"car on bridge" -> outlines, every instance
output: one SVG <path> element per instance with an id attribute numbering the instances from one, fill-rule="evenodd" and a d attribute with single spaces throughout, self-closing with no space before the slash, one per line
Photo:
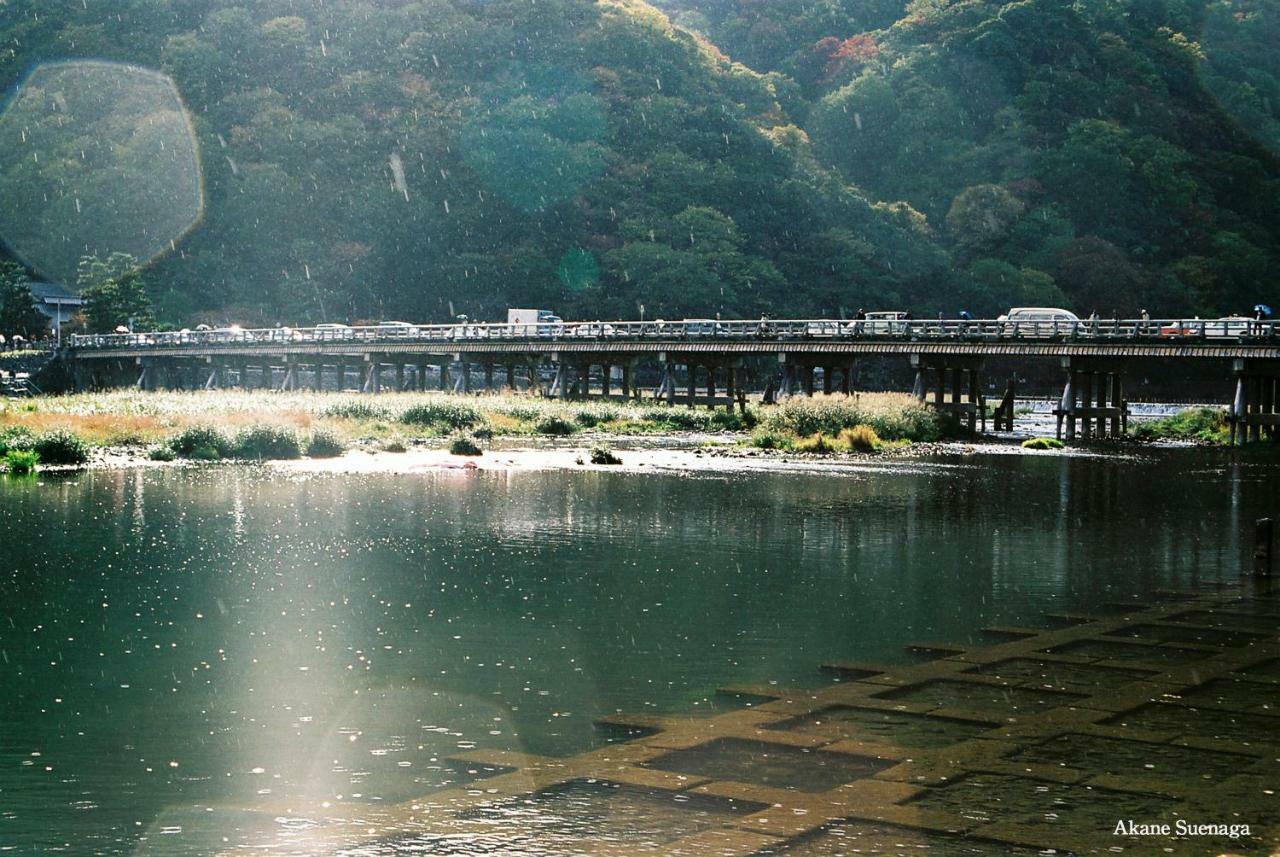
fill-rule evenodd
<path id="1" fill-rule="evenodd" d="M 224 328 L 217 328 L 210 332 L 215 341 L 224 342 L 243 342 L 250 341 L 252 337 L 248 332 L 238 325 L 231 325 Z"/>
<path id="2" fill-rule="evenodd" d="M 1257 331 L 1258 322 L 1254 319 L 1242 316 L 1230 316 L 1217 319 L 1201 319 L 1179 320 L 1169 324 L 1162 325 L 1159 330 L 1159 336 L 1176 337 L 1237 338 L 1249 335 Z"/>
<path id="3" fill-rule="evenodd" d="M 841 322 L 832 320 L 816 320 L 805 323 L 805 336 L 809 338 L 832 338 L 839 337 L 842 333 L 842 326 Z"/>
<path id="4" fill-rule="evenodd" d="M 451 326 L 448 331 L 447 338 L 454 341 L 485 339 L 489 338 L 490 334 L 490 329 L 487 325 L 477 324 L 468 324 L 464 323 Z"/>
<path id="5" fill-rule="evenodd" d="M 1068 310 L 1050 307 L 1015 307 L 996 319 L 1003 323 L 1000 329 L 1003 336 L 1034 338 L 1050 338 L 1069 335 L 1075 332 L 1081 321 L 1076 314 Z"/>
<path id="6" fill-rule="evenodd" d="M 591 338 L 606 338 L 616 335 L 616 328 L 611 324 L 599 322 L 589 322 L 571 326 L 568 331 L 568 336 Z"/>
<path id="7" fill-rule="evenodd" d="M 1206 320 L 1203 324 L 1203 336 L 1210 338 L 1237 338 L 1250 335 L 1258 324 L 1255 319 L 1242 316 L 1230 316 L 1212 320 Z"/>
<path id="8" fill-rule="evenodd" d="M 376 336 L 393 338 L 400 337 L 412 337 L 417 335 L 417 328 L 415 325 L 401 321 L 380 321 L 376 327 Z"/>
<path id="9" fill-rule="evenodd" d="M 346 324 L 336 323 L 321 323 L 314 326 L 315 338 L 321 341 L 345 340 L 354 338 L 354 332 L 352 328 Z"/>
<path id="10" fill-rule="evenodd" d="M 713 337 L 729 335 L 729 326 L 717 320 L 711 319 L 694 319 L 686 318 L 681 322 L 685 337 Z"/>
<path id="11" fill-rule="evenodd" d="M 906 334 L 909 328 L 910 314 L 905 311 L 876 311 L 866 313 L 864 319 L 857 319 L 845 325 L 845 334 L 852 335 L 902 336 Z"/>

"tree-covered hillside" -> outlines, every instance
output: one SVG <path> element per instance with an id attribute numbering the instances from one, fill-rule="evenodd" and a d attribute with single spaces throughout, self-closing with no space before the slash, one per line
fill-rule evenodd
<path id="1" fill-rule="evenodd" d="M 666 0 L 665 14 L 638 0 L 114 0 L 110 4 L 23 0 L 0 5 L 0 82 L 13 87 L 36 63 L 107 58 L 171 74 L 191 113 L 202 157 L 204 220 L 147 272 L 162 319 L 298 323 L 367 318 L 502 318 L 508 305 L 543 305 L 573 317 L 843 314 L 864 307 L 987 313 L 1018 303 L 1061 303 L 1083 312 L 1223 313 L 1267 299 L 1280 245 L 1280 131 L 1273 2 L 1030 0 L 1007 4 L 934 0 Z M 41 137 L 43 197 L 72 194 L 83 176 L 83 139 Z M 20 185 L 31 168 L 24 156 L 0 161 L 0 180 Z M 119 247 L 83 247 L 104 257 Z"/>
<path id="2" fill-rule="evenodd" d="M 1082 312 L 1131 312 L 1146 304 L 1164 313 L 1239 312 L 1272 295 L 1280 238 L 1280 51 L 1280 6 L 1272 0 L 1085 0 L 1072 4 L 1046 0 L 1004 3 L 915 0 L 905 5 L 834 0 L 666 0 L 674 19 L 706 34 L 734 57 L 786 78 L 791 88 L 778 87 L 783 104 L 808 135 L 817 158 L 874 200 L 905 202 L 924 216 L 957 270 L 999 305 L 1018 298 L 1063 302 Z"/>

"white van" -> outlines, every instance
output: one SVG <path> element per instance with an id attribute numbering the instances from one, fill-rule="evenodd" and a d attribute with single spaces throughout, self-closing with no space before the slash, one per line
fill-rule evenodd
<path id="1" fill-rule="evenodd" d="M 1068 335 L 1074 333 L 1080 321 L 1077 315 L 1068 310 L 1048 307 L 1017 307 L 1011 309 L 1005 314 L 998 317 L 997 321 L 1004 322 L 1001 329 L 1002 335 L 1041 338 Z"/>

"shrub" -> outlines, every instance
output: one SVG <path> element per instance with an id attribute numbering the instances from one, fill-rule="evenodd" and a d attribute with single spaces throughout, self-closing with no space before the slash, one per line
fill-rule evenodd
<path id="1" fill-rule="evenodd" d="M 819 432 L 834 437 L 845 429 L 863 425 L 869 426 L 884 440 L 934 441 L 943 435 L 943 423 L 936 412 L 909 395 L 890 393 L 871 393 L 852 396 L 794 397 L 786 399 L 764 417 L 763 424 L 768 428 L 805 438 Z"/>
<path id="2" fill-rule="evenodd" d="M 321 417 L 359 420 L 384 420 L 389 419 L 391 415 L 386 407 L 364 400 L 343 400 L 330 404 L 321 411 Z"/>
<path id="3" fill-rule="evenodd" d="M 203 460 L 209 460 L 207 451 L 211 450 L 215 452 L 217 458 L 227 457 L 233 453 L 234 445 L 231 439 L 222 431 L 210 425 L 198 425 L 188 427 L 169 440 L 169 446 L 179 457 L 194 458 L 197 450 L 205 450 L 206 454 L 199 457 Z"/>
<path id="4" fill-rule="evenodd" d="M 622 464 L 622 460 L 614 453 L 610 445 L 606 443 L 596 443 L 591 446 L 589 452 L 589 456 L 591 463 L 599 465 L 617 465 Z"/>
<path id="5" fill-rule="evenodd" d="M 403 439 L 396 437 L 384 441 L 381 445 L 381 450 L 392 453 L 403 453 L 407 452 L 407 447 Z"/>
<path id="6" fill-rule="evenodd" d="M 749 408 L 745 412 L 739 413 L 727 410 L 713 412 L 709 423 L 716 429 L 728 431 L 738 431 L 756 428 L 759 421 L 759 414 L 753 409 Z"/>
<path id="7" fill-rule="evenodd" d="M 259 425 L 244 429 L 237 435 L 234 450 L 236 457 L 247 459 L 295 459 L 300 457 L 302 450 L 296 433 L 289 428 L 267 425 Z"/>
<path id="8" fill-rule="evenodd" d="M 311 434 L 306 445 L 305 454 L 312 458 L 330 458 L 342 455 L 346 449 L 344 441 L 333 431 L 323 428 L 316 428 Z"/>
<path id="9" fill-rule="evenodd" d="M 217 450 L 210 447 L 197 447 L 187 457 L 192 460 L 205 462 L 220 461 L 225 457 Z"/>
<path id="10" fill-rule="evenodd" d="M 24 426 L 10 426 L 0 431 L 0 457 L 6 454 L 11 450 L 30 451 L 35 444 L 35 438 L 32 432 Z"/>
<path id="11" fill-rule="evenodd" d="M 474 438 L 467 434 L 457 434 L 451 440 L 449 446 L 449 452 L 454 455 L 465 456 L 478 456 L 483 454 L 483 451 Z"/>
<path id="12" fill-rule="evenodd" d="M 441 427 L 451 429 L 468 429 L 485 421 L 483 415 L 477 408 L 461 402 L 442 400 L 421 403 L 407 408 L 400 416 L 399 421 L 406 424 L 421 426 Z"/>
<path id="13" fill-rule="evenodd" d="M 605 406 L 596 406 L 598 407 L 580 409 L 575 412 L 574 419 L 580 425 L 586 428 L 593 428 L 600 424 L 617 420 L 621 417 L 621 412 L 616 408 Z"/>
<path id="14" fill-rule="evenodd" d="M 157 445 L 148 449 L 146 453 L 148 459 L 153 461 L 166 462 L 174 461 L 178 457 L 176 452 L 169 446 L 161 445 Z"/>
<path id="15" fill-rule="evenodd" d="M 36 469 L 41 456 L 35 451 L 12 448 L 6 452 L 3 459 L 5 466 L 9 472 L 16 474 L 33 473 Z"/>
<path id="16" fill-rule="evenodd" d="M 763 449 L 790 449 L 795 438 L 785 433 L 763 428 L 755 432 L 751 439 L 751 446 Z"/>
<path id="17" fill-rule="evenodd" d="M 534 427 L 536 432 L 541 434 L 563 436 L 572 434 L 577 431 L 577 427 L 572 423 L 562 417 L 551 415 L 547 415 L 539 419 Z"/>
<path id="18" fill-rule="evenodd" d="M 1225 443 L 1229 438 L 1229 428 L 1226 411 L 1220 408 L 1201 407 L 1185 409 L 1165 418 L 1136 426 L 1131 429 L 1131 435 L 1139 440 L 1148 440 L 1170 439 L 1216 443 Z"/>
<path id="19" fill-rule="evenodd" d="M 883 446 L 883 442 L 874 429 L 866 425 L 859 425 L 849 429 L 842 430 L 838 438 L 840 443 L 855 452 L 876 452 Z"/>
<path id="20" fill-rule="evenodd" d="M 89 460 L 89 446 L 79 435 L 64 429 L 54 429 L 36 436 L 32 449 L 39 455 L 39 460 L 44 463 L 58 465 L 81 465 Z"/>
<path id="21" fill-rule="evenodd" d="M 1040 437 L 1024 440 L 1021 445 L 1024 448 L 1034 450 L 1052 450 L 1064 448 L 1064 443 L 1054 438 Z"/>
<path id="22" fill-rule="evenodd" d="M 496 409 L 515 420 L 523 422 L 532 422 L 543 416 L 544 410 L 536 405 L 520 403 L 522 404 L 508 404 Z"/>
<path id="23" fill-rule="evenodd" d="M 677 430 L 696 431 L 708 431 L 712 426 L 715 413 L 710 411 L 679 407 L 654 407 L 645 409 L 643 413 L 644 418 L 664 427 Z"/>
<path id="24" fill-rule="evenodd" d="M 835 447 L 829 438 L 821 433 L 816 432 L 807 437 L 795 441 L 793 445 L 793 449 L 798 452 L 822 454 L 827 454 L 835 451 Z"/>

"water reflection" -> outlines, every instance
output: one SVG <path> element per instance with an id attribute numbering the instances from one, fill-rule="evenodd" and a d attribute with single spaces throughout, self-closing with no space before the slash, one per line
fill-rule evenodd
<path id="1" fill-rule="evenodd" d="M 616 711 L 699 712 L 713 705 L 715 688 L 733 682 L 814 685 L 823 660 L 902 660 L 901 646 L 912 640 L 973 641 L 984 624 L 1037 624 L 1045 610 L 1090 610 L 1152 592 L 1235 579 L 1244 547 L 1237 525 L 1276 507 L 1272 468 L 1242 464 L 1239 476 L 1200 454 L 1139 459 L 959 458 L 903 472 L 892 467 L 839 478 L 763 473 L 695 478 L 590 472 L 297 478 L 247 469 L 95 472 L 68 479 L 3 483 L 0 502 L 5 545 L 0 573 L 0 679 L 10 691 L 0 715 L 0 840 L 27 851 L 70 843 L 102 853 L 201 853 L 211 835 L 246 844 L 267 833 L 315 848 L 308 825 L 328 814 L 357 821 L 445 788 L 484 791 L 486 782 L 513 775 L 502 759 L 577 752 L 604 741 L 591 722 Z M 319 814 L 283 824 L 281 810 L 305 805 Z M 1041 665 L 1006 664 L 1034 685 Z M 1005 693 L 992 699 L 992 720 L 1008 713 Z M 1073 674 L 1052 690 L 1076 692 L 1084 678 Z M 796 731 L 844 728 L 813 723 Z"/>

